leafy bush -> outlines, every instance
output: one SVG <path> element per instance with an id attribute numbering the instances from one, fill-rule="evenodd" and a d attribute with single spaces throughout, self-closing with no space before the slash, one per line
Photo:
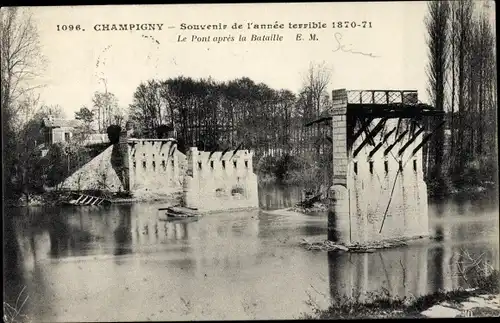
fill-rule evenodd
<path id="1" fill-rule="evenodd" d="M 496 182 L 497 180 L 497 170 L 498 164 L 496 158 L 493 156 L 483 155 L 467 162 L 462 170 L 456 171 L 452 175 L 454 184 L 459 188 L 464 187 L 478 186 L 484 184 L 485 181 Z"/>
<path id="2" fill-rule="evenodd" d="M 318 157 L 314 154 L 299 157 L 288 154 L 279 157 L 265 156 L 257 164 L 257 169 L 260 181 L 272 180 L 284 184 L 299 184 L 306 188 L 315 189 L 320 183 L 329 187 L 331 184 L 331 154 L 324 154 Z"/>
<path id="3" fill-rule="evenodd" d="M 297 157 L 292 156 L 286 153 L 284 156 L 278 158 L 274 167 L 274 173 L 278 181 L 279 182 L 283 182 L 291 172 L 298 171 L 302 168 L 302 166 Z"/>
<path id="4" fill-rule="evenodd" d="M 167 125 L 163 124 L 156 128 L 156 134 L 158 139 L 168 138 L 169 133 L 172 131 L 173 131 L 173 127 L 171 125 Z"/>
<path id="5" fill-rule="evenodd" d="M 262 158 L 257 167 L 259 173 L 265 176 L 270 176 L 274 178 L 277 182 L 281 183 L 286 181 L 290 176 L 292 172 L 296 172 L 300 171 L 302 165 L 297 157 L 287 154 L 280 157 L 267 156 Z"/>

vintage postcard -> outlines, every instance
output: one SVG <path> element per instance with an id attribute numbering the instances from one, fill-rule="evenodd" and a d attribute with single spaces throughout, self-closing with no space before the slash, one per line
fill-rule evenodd
<path id="1" fill-rule="evenodd" d="M 494 1 L 454 1 L 70 6 L 1 8 L 1 81 L 4 253 L 4 322 L 236 320 L 471 317 L 500 316 L 496 19 Z"/>

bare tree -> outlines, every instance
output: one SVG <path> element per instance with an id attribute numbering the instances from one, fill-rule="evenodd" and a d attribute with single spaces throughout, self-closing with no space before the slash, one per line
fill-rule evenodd
<path id="1" fill-rule="evenodd" d="M 324 61 L 320 63 L 311 63 L 307 72 L 304 78 L 304 85 L 302 91 L 301 90 L 302 101 L 304 105 L 304 116 L 306 120 L 319 117 L 320 113 L 325 109 L 324 102 L 328 103 L 328 94 L 327 89 L 331 80 L 331 70 Z M 304 129 L 306 135 L 313 138 L 315 149 L 316 147 L 316 154 L 319 156 L 321 149 L 321 127 L 318 123 L 315 127 L 309 127 Z"/>
<path id="2" fill-rule="evenodd" d="M 93 98 L 92 97 L 93 108 L 97 117 L 98 126 L 99 132 L 104 131 L 109 125 L 113 124 L 116 118 L 115 116 L 122 114 L 118 110 L 118 101 L 116 97 L 113 93 L 105 91 L 107 92 L 95 92 Z"/>
<path id="3" fill-rule="evenodd" d="M 327 67 L 326 62 L 315 64 L 317 63 L 311 63 L 307 73 L 304 79 L 304 88 L 307 94 L 310 96 L 312 112 L 316 114 L 316 115 L 320 113 L 322 109 L 322 103 L 324 99 L 325 95 L 328 95 L 327 90 L 331 80 L 331 69 Z"/>
<path id="4" fill-rule="evenodd" d="M 9 109 L 15 115 L 17 111 L 15 103 L 25 95 L 38 86 L 32 84 L 32 82 L 44 66 L 45 61 L 40 51 L 38 33 L 31 16 L 27 9 L 21 9 L 13 7 L 2 8 L 0 12 L 1 20 L 0 28 L 1 38 L 0 50 L 1 54 L 1 100 L 2 110 Z"/>
<path id="5" fill-rule="evenodd" d="M 40 51 L 38 33 L 28 9 L 11 7 L 0 9 L 0 48 L 1 90 L 2 127 L 4 159 L 3 166 L 5 174 L 10 176 L 3 182 L 7 187 L 6 191 L 10 194 L 25 192 L 26 184 L 25 176 L 26 172 L 24 153 L 33 151 L 25 144 L 30 144 L 22 135 L 23 127 L 35 113 L 38 108 L 38 98 L 32 91 L 39 86 L 33 84 L 36 78 L 43 69 L 45 61 Z"/>

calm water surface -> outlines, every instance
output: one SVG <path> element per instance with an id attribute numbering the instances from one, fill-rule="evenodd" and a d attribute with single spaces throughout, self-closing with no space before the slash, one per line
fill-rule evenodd
<path id="1" fill-rule="evenodd" d="M 299 244 L 302 238 L 327 238 L 327 214 L 310 216 L 269 214 L 265 211 L 292 206 L 300 197 L 299 188 L 260 188 L 261 210 L 206 215 L 197 222 L 172 223 L 159 220 L 157 209 L 165 204 L 118 205 L 105 208 L 78 207 L 60 208 L 34 208 L 10 210 L 15 219 L 5 221 L 4 236 L 4 275 L 6 279 L 4 294 L 12 303 L 22 289 L 29 297 L 23 311 L 38 321 L 113 321 L 243 319 L 292 319 L 311 311 L 309 300 L 324 308 L 331 298 L 340 295 L 356 295 L 384 289 L 395 295 L 421 295 L 441 289 L 452 289 L 465 284 L 457 275 L 455 264 L 465 251 L 475 258 L 479 256 L 499 268 L 498 249 L 499 215 L 498 206 L 486 200 L 471 202 L 448 201 L 430 204 L 431 233 L 443 235 L 443 241 L 421 241 L 410 246 L 367 254 L 337 254 L 304 250 Z"/>

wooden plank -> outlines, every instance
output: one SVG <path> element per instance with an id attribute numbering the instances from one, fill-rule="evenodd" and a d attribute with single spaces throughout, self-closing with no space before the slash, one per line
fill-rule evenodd
<path id="1" fill-rule="evenodd" d="M 401 141 L 408 132 L 408 130 L 405 130 L 396 140 L 396 141 L 387 148 L 386 148 L 384 152 L 384 156 L 388 154 L 394 147 L 399 141 Z"/>
<path id="2" fill-rule="evenodd" d="M 78 198 L 75 202 L 75 204 L 78 204 L 82 198 L 83 196 L 81 193 Z"/>
<path id="3" fill-rule="evenodd" d="M 410 140 L 406 142 L 406 143 L 398 152 L 398 156 L 401 156 L 410 144 L 414 142 L 419 135 L 424 131 L 424 127 L 423 127 L 419 129 Z"/>
<path id="4" fill-rule="evenodd" d="M 84 195 L 83 194 L 83 199 L 78 203 L 81 205 L 85 205 L 85 201 L 87 200 L 88 196 Z"/>
<path id="5" fill-rule="evenodd" d="M 423 145 L 433 136 L 435 132 L 445 124 L 445 121 L 442 122 L 428 134 L 424 137 L 421 143 L 417 145 L 417 146 L 412 152 L 410 158 L 414 156 Z"/>
<path id="6" fill-rule="evenodd" d="M 227 148 L 222 151 L 221 155 L 220 160 L 222 160 L 225 154 L 228 152 L 229 148 L 228 146 Z"/>
<path id="7" fill-rule="evenodd" d="M 388 120 L 385 118 L 381 120 L 380 120 L 378 124 L 375 126 L 371 132 L 367 134 L 367 136 L 363 142 L 357 147 L 353 154 L 353 157 L 356 157 L 359 152 L 370 140 L 373 142 L 373 137 L 384 127 L 385 123 Z"/>
<path id="8" fill-rule="evenodd" d="M 393 128 L 393 129 L 384 136 L 382 141 L 373 149 L 370 152 L 368 156 L 368 159 L 370 159 L 382 146 L 387 140 L 390 136 L 396 129 L 396 127 Z"/>
<path id="9" fill-rule="evenodd" d="M 372 119 L 369 120 L 364 122 L 359 130 L 353 135 L 352 139 L 352 143 L 354 143 L 361 134 L 361 133 L 365 132 L 367 128 L 368 128 L 372 121 Z"/>

